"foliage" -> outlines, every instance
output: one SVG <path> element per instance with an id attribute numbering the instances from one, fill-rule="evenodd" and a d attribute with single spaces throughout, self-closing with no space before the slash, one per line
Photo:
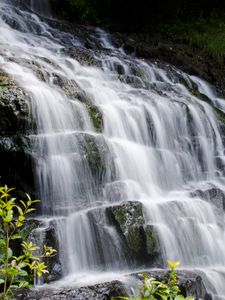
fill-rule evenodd
<path id="1" fill-rule="evenodd" d="M 151 24 L 158 29 L 158 25 L 163 23 L 166 24 L 171 24 L 179 20 L 191 21 L 198 18 L 208 16 L 213 11 L 225 11 L 225 2 L 218 0 L 156 0 L 139 0 L 141 1 L 133 0 L 68 0 L 64 1 L 56 0 L 50 0 L 54 3 L 53 7 L 59 5 L 62 9 L 66 8 L 70 16 L 73 20 L 90 22 L 95 25 L 108 26 L 112 29 L 112 26 L 124 28 L 126 30 L 139 30 Z"/>
<path id="2" fill-rule="evenodd" d="M 215 0 L 151 0 L 147 1 L 143 0 L 138 1 L 118 0 L 68 0 L 64 1 L 56 0 L 51 0 L 54 8 L 58 6 L 58 11 L 64 11 L 64 17 L 74 21 L 79 21 L 107 28 L 107 29 L 119 31 L 148 32 L 154 42 L 161 41 L 166 39 L 172 42 L 184 42 L 203 50 L 207 54 L 213 57 L 220 64 L 224 63 L 225 53 L 225 1 Z"/>
<path id="3" fill-rule="evenodd" d="M 15 257 L 11 244 L 17 240 L 22 240 L 22 230 L 28 214 L 35 210 L 33 207 L 34 203 L 39 202 L 39 200 L 31 200 L 30 196 L 26 193 L 27 201 L 19 200 L 10 196 L 11 193 L 14 189 L 6 187 L 0 187 L 0 292 L 1 290 L 0 299 L 5 300 L 11 297 L 14 289 L 19 288 L 31 287 L 30 283 L 34 276 L 39 277 L 48 272 L 47 267 L 41 260 L 46 257 L 52 256 L 56 251 L 52 247 L 44 246 L 41 252 L 38 246 L 28 241 L 23 241 L 20 245 L 20 255 Z"/>
<path id="4" fill-rule="evenodd" d="M 157 39 L 161 39 L 165 38 L 173 42 L 182 42 L 187 43 L 202 50 L 209 55 L 214 59 L 220 64 L 224 63 L 225 53 L 225 13 L 218 13 L 212 14 L 207 17 L 201 17 L 195 20 L 185 21 L 178 21 L 173 24 L 161 24 L 159 27 Z"/>
<path id="5" fill-rule="evenodd" d="M 181 293 L 178 285 L 179 283 L 175 269 L 178 265 L 179 267 L 179 262 L 173 262 L 169 260 L 168 259 L 168 264 L 170 268 L 170 270 L 169 277 L 167 281 L 163 280 L 163 281 L 156 280 L 155 278 L 150 278 L 145 274 L 143 274 L 144 278 L 144 282 L 141 288 L 138 293 L 139 294 L 138 296 L 126 297 L 118 297 L 119 299 L 130 300 L 194 300 L 194 298 L 190 297 L 184 297 Z"/>

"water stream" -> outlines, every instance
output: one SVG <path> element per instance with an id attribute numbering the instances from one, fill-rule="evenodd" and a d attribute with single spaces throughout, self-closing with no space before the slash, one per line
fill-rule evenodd
<path id="1" fill-rule="evenodd" d="M 32 143 L 32 150 L 36 167 L 37 188 L 42 202 L 42 218 L 53 220 L 57 233 L 60 246 L 60 260 L 63 266 L 64 276 L 87 276 L 92 272 L 100 273 L 133 269 L 134 264 L 124 251 L 123 242 L 115 229 L 107 219 L 104 208 L 116 203 L 117 199 L 110 198 L 108 192 L 116 183 L 123 187 L 123 200 L 143 202 L 146 224 L 153 225 L 159 237 L 162 257 L 165 267 L 167 259 L 179 260 L 183 268 L 199 270 L 204 274 L 206 284 L 215 297 L 225 298 L 225 249 L 224 213 L 215 205 L 202 199 L 196 191 L 206 191 L 213 188 L 225 192 L 224 169 L 225 158 L 221 129 L 213 107 L 224 110 L 224 99 L 218 99 L 210 86 L 201 79 L 185 74 L 173 67 L 151 63 L 125 54 L 123 50 L 112 45 L 108 34 L 99 29 L 87 29 L 89 42 L 96 46 L 96 50 L 88 50 L 88 54 L 94 64 L 90 66 L 68 55 L 68 48 L 86 52 L 84 40 L 69 33 L 61 32 L 48 24 L 39 16 L 17 1 L 1 0 L 0 7 L 0 67 L 10 74 L 29 95 L 31 112 L 37 126 L 37 131 L 29 136 Z M 89 109 L 92 105 L 102 116 L 103 129 L 99 129 L 93 124 Z M 87 148 L 94 147 L 97 157 L 92 158 L 99 170 L 97 178 Z M 43 9 L 43 1 L 36 2 L 32 9 L 46 15 Z M 199 91 L 199 97 L 195 96 L 192 90 L 197 87 Z M 203 101 L 200 93 L 208 97 L 208 101 Z"/>

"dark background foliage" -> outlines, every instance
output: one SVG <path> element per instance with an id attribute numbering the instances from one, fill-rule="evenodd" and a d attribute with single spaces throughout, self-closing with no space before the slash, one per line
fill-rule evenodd
<path id="1" fill-rule="evenodd" d="M 186 21 L 192 20 L 201 17 L 206 17 L 214 13 L 221 13 L 221 11 L 225 11 L 225 0 L 64 0 L 63 2 L 59 0 L 52 0 L 54 4 L 55 9 L 73 20 L 85 22 L 96 25 L 100 24 L 110 28 L 115 28 L 123 30 L 136 30 L 145 29 L 157 23 L 173 23 L 179 20 Z"/>

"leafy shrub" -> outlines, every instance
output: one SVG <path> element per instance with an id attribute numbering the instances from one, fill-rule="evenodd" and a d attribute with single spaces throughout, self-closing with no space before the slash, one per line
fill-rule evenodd
<path id="1" fill-rule="evenodd" d="M 142 274 L 144 275 L 144 282 L 138 293 L 138 296 L 134 295 L 131 297 L 118 297 L 118 299 L 131 300 L 194 300 L 194 298 L 190 297 L 185 297 L 182 295 L 178 285 L 179 283 L 175 269 L 178 265 L 179 267 L 179 262 L 172 262 L 168 260 L 168 263 L 170 268 L 170 272 L 169 276 L 168 281 L 163 280 L 163 281 L 156 280 L 156 279 L 151 277 L 149 278 L 146 274 Z"/>
<path id="2" fill-rule="evenodd" d="M 22 230 L 28 214 L 35 210 L 33 207 L 34 203 L 39 202 L 39 200 L 31 200 L 30 196 L 26 193 L 27 201 L 19 200 L 18 202 L 17 199 L 9 196 L 13 189 L 6 186 L 4 187 L 0 187 L 0 299 L 5 300 L 11 297 L 14 289 L 31 287 L 31 281 L 34 282 L 34 276 L 41 277 L 44 273 L 48 273 L 47 267 L 43 261 L 42 263 L 42 258 L 54 255 L 56 251 L 52 247 L 44 246 L 41 252 L 39 247 L 31 242 L 23 240 Z M 12 242 L 17 239 L 21 240 L 20 247 L 20 255 L 16 257 L 13 253 L 13 250 L 11 246 Z M 36 255 L 37 251 L 41 254 Z"/>

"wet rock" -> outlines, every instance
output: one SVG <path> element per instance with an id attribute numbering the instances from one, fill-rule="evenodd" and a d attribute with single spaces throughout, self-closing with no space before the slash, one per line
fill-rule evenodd
<path id="1" fill-rule="evenodd" d="M 64 287 L 58 289 L 54 288 L 46 288 L 38 290 L 23 290 L 17 291 L 14 299 L 21 300 L 60 300 L 65 299 L 88 300 L 92 299 L 99 300 L 110 300 L 114 298 L 117 299 L 121 296 L 127 297 L 130 292 L 130 286 L 136 290 L 143 282 L 143 273 L 138 273 L 132 274 L 127 276 L 126 280 L 127 282 L 131 281 L 127 285 L 117 280 L 109 282 L 97 284 L 91 286 L 81 287 Z M 180 283 L 180 287 L 181 291 L 184 296 L 191 296 L 198 300 L 211 300 L 212 296 L 208 294 L 205 287 L 201 277 L 196 271 L 196 273 L 189 271 L 177 271 Z M 167 280 L 168 276 L 168 272 L 161 270 L 145 272 L 149 277 L 153 277 L 160 280 Z"/>
<path id="2" fill-rule="evenodd" d="M 127 294 L 125 288 L 121 282 L 117 281 L 110 282 L 98 284 L 93 286 L 83 287 L 75 287 L 56 289 L 48 289 L 37 291 L 32 291 L 22 290 L 17 293 L 15 299 L 20 300 L 29 300 L 61 300 L 65 299 L 68 300 L 72 299 L 81 300 L 88 300 L 92 299 L 99 300 L 110 300 L 114 297 L 121 296 L 126 296 Z"/>
<path id="3" fill-rule="evenodd" d="M 0 70 L 0 129 L 1 135 L 6 134 L 15 134 L 19 132 L 24 133 L 26 128 L 30 121 L 28 101 L 28 98 L 24 91 L 19 87 L 16 84 L 13 80 L 9 78 L 7 74 Z"/>
<path id="4" fill-rule="evenodd" d="M 118 205 L 107 208 L 107 212 L 112 221 L 115 225 L 125 241 L 130 253 L 132 253 L 138 264 L 144 263 L 148 265 L 152 265 L 157 266 L 160 262 L 160 253 L 159 244 L 156 232 L 153 226 L 145 223 L 142 207 L 142 203 L 134 201 L 130 201 Z"/>
<path id="5" fill-rule="evenodd" d="M 100 58 L 98 60 L 96 55 L 94 56 L 92 51 L 89 50 L 84 48 L 80 48 L 76 47 L 76 48 L 69 47 L 64 50 L 66 54 L 75 59 L 80 63 L 83 65 L 99 67 L 101 66 Z"/>

